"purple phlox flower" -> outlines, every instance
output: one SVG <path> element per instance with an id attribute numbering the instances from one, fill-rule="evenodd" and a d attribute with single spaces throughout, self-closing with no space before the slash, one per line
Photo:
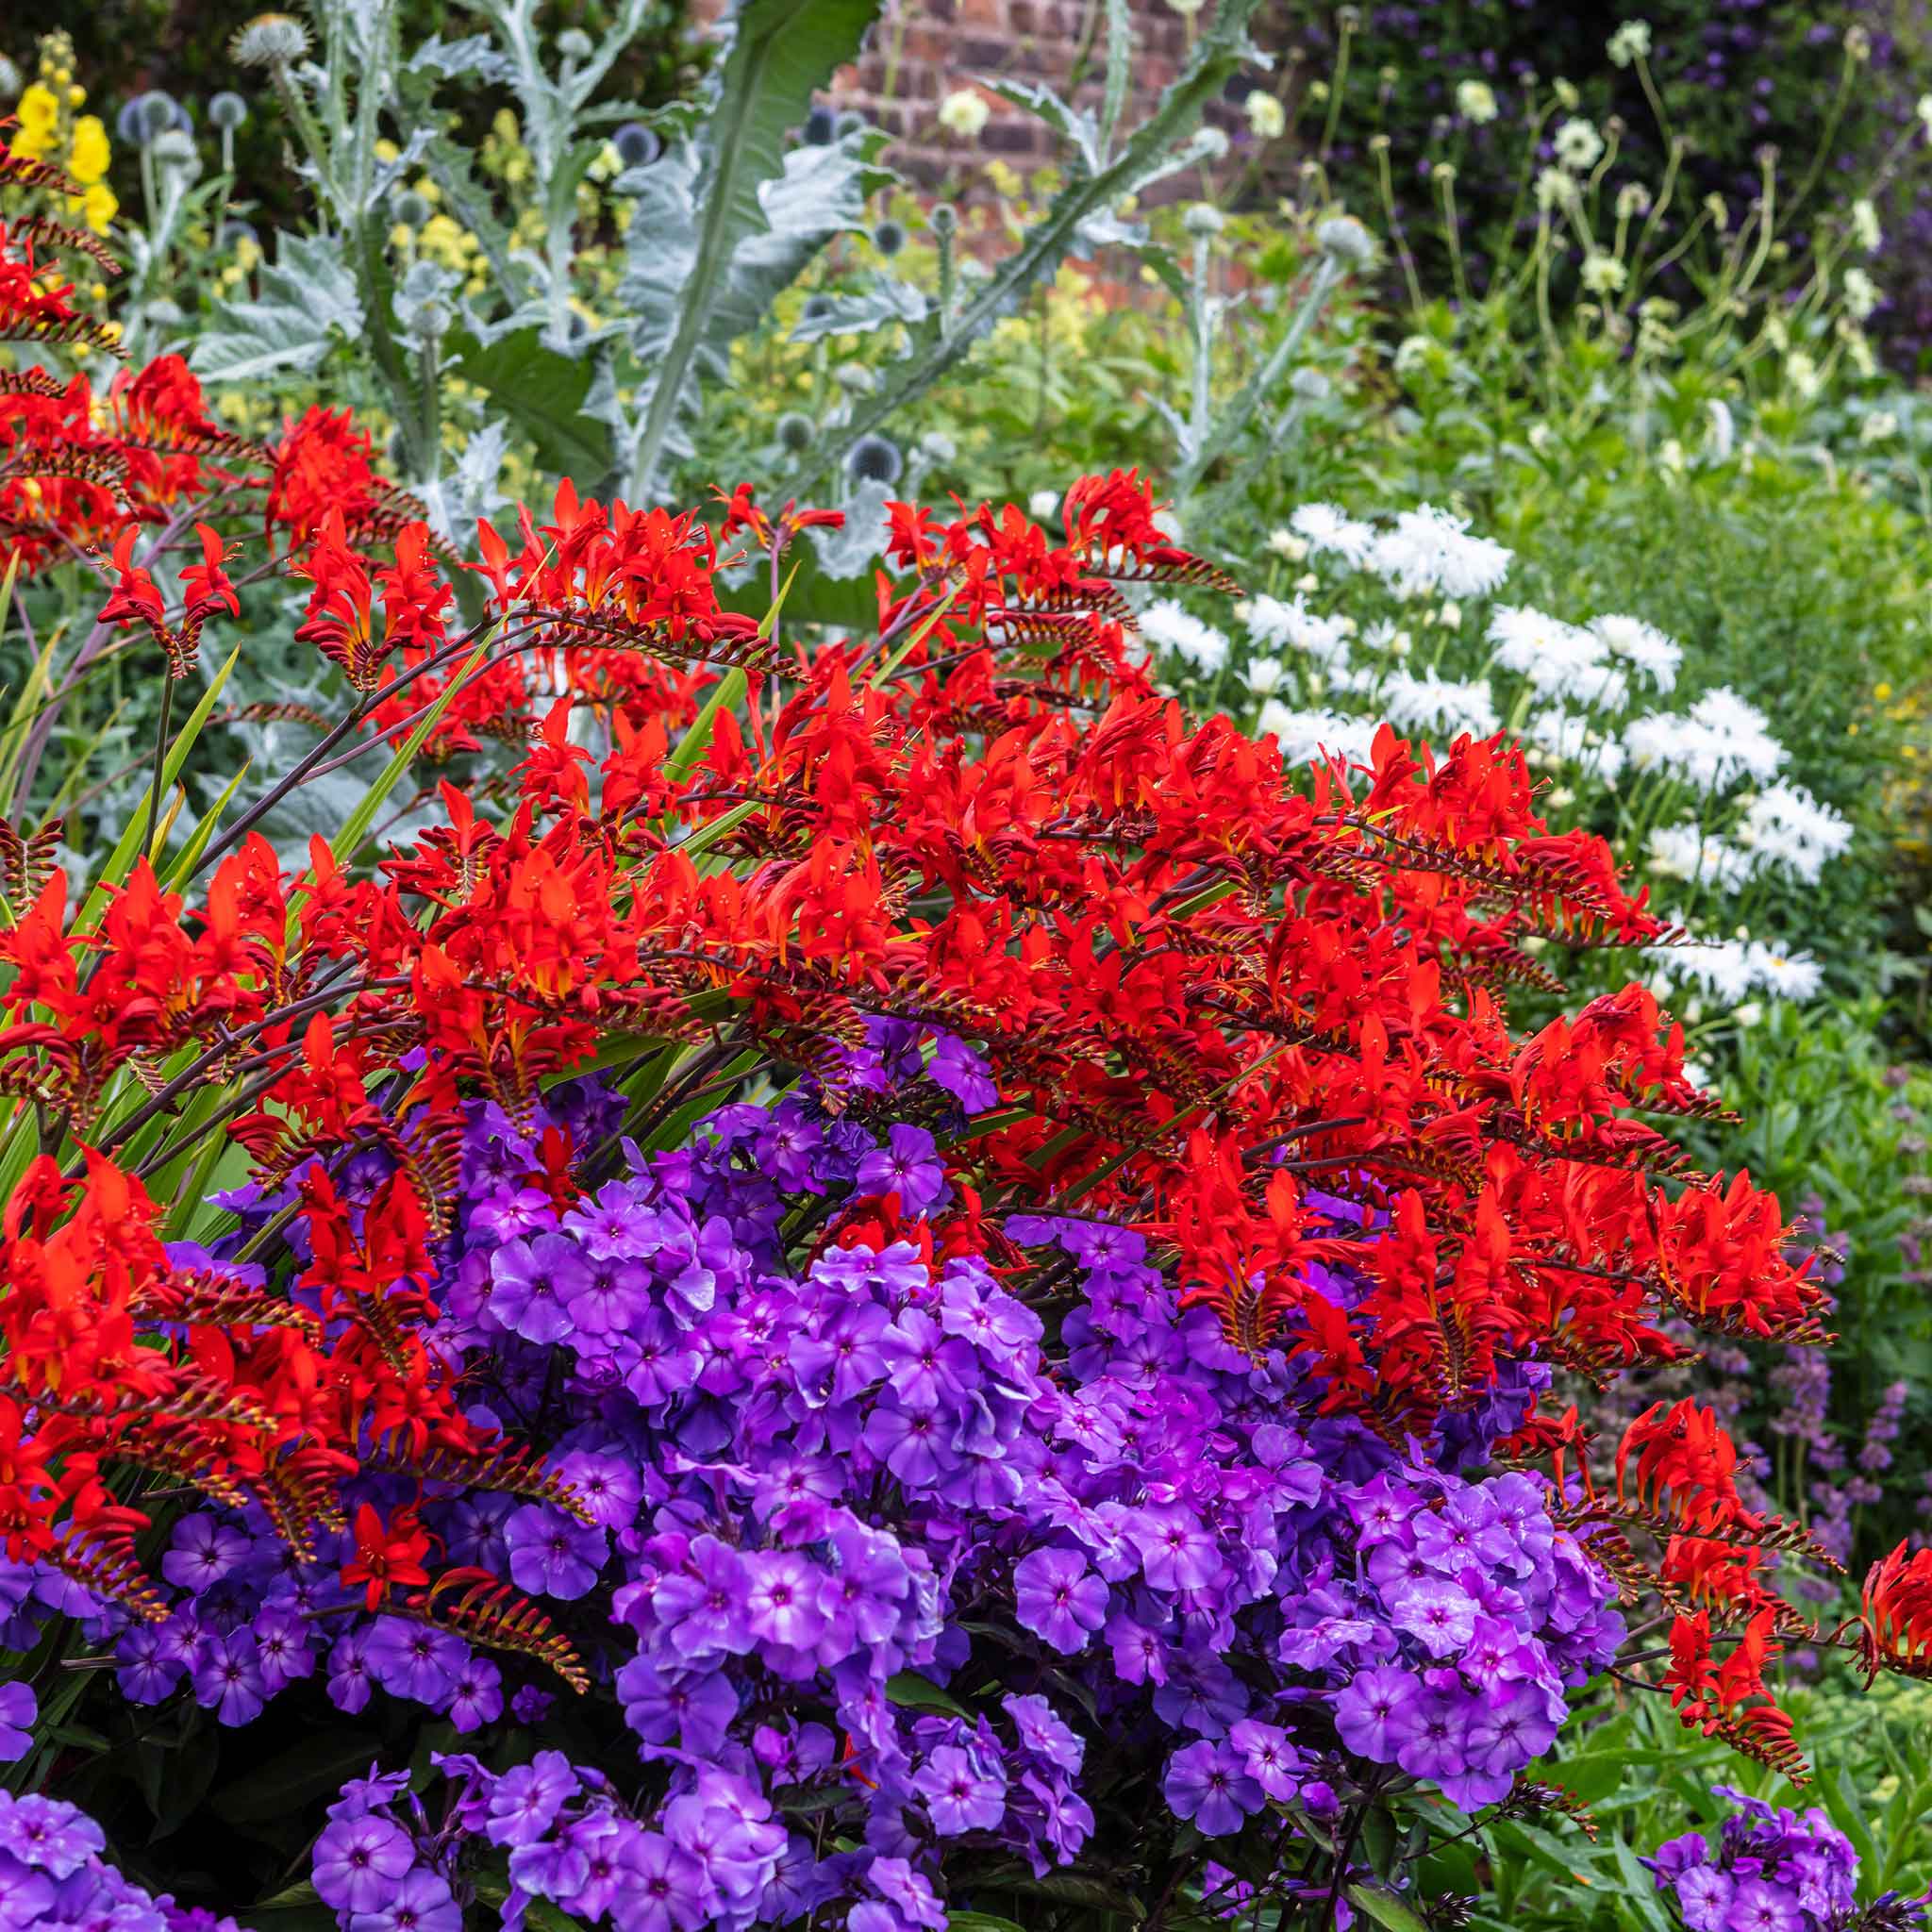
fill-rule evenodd
<path id="1" fill-rule="evenodd" d="M 182 1518 L 175 1526 L 170 1550 L 162 1557 L 161 1571 L 167 1580 L 197 1596 L 229 1574 L 252 1552 L 252 1540 L 240 1529 L 219 1524 L 211 1514 L 197 1512 Z"/>
<path id="2" fill-rule="evenodd" d="M 942 1932 L 948 1921 L 930 1882 L 904 1857 L 880 1857 L 874 1859 L 866 1874 L 867 1882 L 913 1926 L 929 1928 L 929 1932 Z"/>
<path id="3" fill-rule="evenodd" d="M 1107 1623 L 1109 1591 L 1106 1581 L 1092 1574 L 1080 1553 L 1059 1549 L 1031 1551 L 1015 1566 L 1015 1613 L 1020 1624 L 1058 1651 L 1071 1655 L 1085 1649 L 1091 1636 Z"/>
<path id="4" fill-rule="evenodd" d="M 661 1218 L 646 1204 L 638 1188 L 630 1182 L 613 1181 L 602 1186 L 591 1200 L 579 1203 L 563 1216 L 562 1227 L 579 1240 L 587 1255 L 593 1257 L 643 1258 L 661 1242 Z"/>
<path id="5" fill-rule="evenodd" d="M 820 1607 L 827 1622 L 824 1643 L 849 1649 L 854 1638 L 868 1643 L 883 1642 L 900 1624 L 902 1607 L 911 1590 L 911 1574 L 897 1542 L 889 1536 L 850 1523 L 836 1529 L 831 1541 L 838 1568 L 822 1582 Z"/>
<path id="6" fill-rule="evenodd" d="M 348 1932 L 461 1932 L 462 1913 L 445 1879 L 438 1872 L 420 1866 L 408 1871 L 376 1909 L 353 1912 L 348 1919 Z"/>
<path id="7" fill-rule="evenodd" d="M 1179 1591 L 1207 1589 L 1221 1574 L 1223 1565 L 1214 1539 L 1208 1535 L 1193 1513 L 1176 1504 L 1135 1511 L 1127 1533 L 1141 1556 L 1143 1571 L 1149 1584 L 1159 1590 Z"/>
<path id="8" fill-rule="evenodd" d="M 186 1663 L 166 1626 L 142 1622 L 132 1624 L 117 1639 L 115 1652 L 119 1664 L 115 1679 L 124 1695 L 138 1704 L 155 1704 L 172 1693 L 186 1672 Z"/>
<path id="9" fill-rule="evenodd" d="M 1175 1817 L 1192 1821 L 1205 1837 L 1221 1837 L 1239 1831 L 1245 1818 L 1262 1809 L 1265 1800 L 1262 1787 L 1244 1768 L 1244 1755 L 1228 1740 L 1201 1740 L 1184 1747 L 1170 1759 L 1163 1782 L 1163 1791 Z"/>
<path id="10" fill-rule="evenodd" d="M 379 1617 L 371 1632 L 366 1652 L 367 1668 L 375 1681 L 391 1693 L 437 1708 L 445 1707 L 454 1691 L 458 1674 L 469 1656 L 468 1647 L 454 1634 L 406 1618 Z"/>
<path id="11" fill-rule="evenodd" d="M 881 1379 L 885 1373 L 885 1358 L 880 1343 L 891 1319 L 886 1309 L 871 1300 L 857 1300 L 835 1306 L 832 1313 L 819 1324 L 816 1335 L 796 1337 L 791 1346 L 791 1366 L 803 1396 L 815 1406 L 849 1404 Z"/>
<path id="12" fill-rule="evenodd" d="M 947 1335 L 940 1323 L 923 1308 L 907 1309 L 885 1332 L 879 1342 L 886 1378 L 897 1399 L 908 1407 L 929 1408 L 962 1400 L 980 1381 L 979 1364 L 972 1345 L 958 1337 Z"/>
<path id="13" fill-rule="evenodd" d="M 472 1655 L 457 1673 L 448 1710 L 449 1721 L 458 1733 L 468 1733 L 496 1720 L 502 1713 L 501 1673 L 490 1659 Z"/>
<path id="14" fill-rule="evenodd" d="M 740 1707 L 739 1692 L 724 1671 L 661 1672 L 647 1659 L 639 1657 L 624 1665 L 617 1674 L 616 1685 L 627 1727 L 646 1744 L 662 1745 L 675 1742 L 695 1755 L 708 1756 L 719 1750 Z"/>
<path id="15" fill-rule="evenodd" d="M 1106 1624 L 1105 1640 L 1110 1647 L 1115 1674 L 1124 1682 L 1164 1684 L 1167 1676 L 1167 1646 L 1159 1631 L 1149 1628 L 1124 1612 L 1118 1612 Z"/>
<path id="16" fill-rule="evenodd" d="M 1724 1921 L 1724 1932 L 1800 1932 L 1804 1922 L 1800 1905 L 1788 1890 L 1760 1877 L 1742 1877 L 1737 1885 Z"/>
<path id="17" fill-rule="evenodd" d="M 612 1911 L 619 1932 L 691 1932 L 705 1917 L 703 1871 L 695 1858 L 659 1833 L 646 1830 L 626 1838 L 621 1849 L 622 1876 Z"/>
<path id="18" fill-rule="evenodd" d="M 1257 1783 L 1267 1797 L 1279 1802 L 1293 1798 L 1299 1787 L 1299 1774 L 1304 1760 L 1282 1728 L 1257 1720 L 1245 1719 L 1232 1725 L 1227 1741 L 1234 1752 L 1240 1754 L 1243 1771 Z"/>
<path id="19" fill-rule="evenodd" d="M 938 1155 L 934 1135 L 923 1128 L 896 1124 L 889 1129 L 886 1146 L 866 1154 L 859 1161 L 855 1182 L 859 1192 L 899 1195 L 902 1210 L 908 1216 L 922 1215 L 941 1203 L 947 1192 L 943 1159 Z"/>
<path id="20" fill-rule="evenodd" d="M 1410 1672 L 1395 1668 L 1378 1667 L 1359 1672 L 1334 1700 L 1333 1710 L 1341 1739 L 1351 1752 L 1378 1763 L 1392 1763 L 1422 1694 L 1422 1685 Z"/>
<path id="21" fill-rule="evenodd" d="M 543 1750 L 528 1764 L 516 1767 L 501 1775 L 490 1796 L 485 1834 L 492 1844 L 516 1846 L 534 1842 L 548 1830 L 565 1802 L 579 1790 L 579 1778 L 565 1756 L 557 1750 Z"/>
<path id="22" fill-rule="evenodd" d="M 367 1657 L 370 1631 L 364 1628 L 347 1633 L 333 1645 L 329 1654 L 327 1688 L 330 1699 L 340 1710 L 351 1715 L 360 1712 L 366 1706 L 372 1693 L 374 1682 Z"/>
<path id="23" fill-rule="evenodd" d="M 627 1331 L 648 1307 L 651 1284 L 650 1271 L 641 1263 L 619 1255 L 584 1255 L 583 1261 L 585 1275 L 583 1285 L 571 1293 L 566 1307 L 570 1324 L 588 1337 L 606 1337 Z"/>
<path id="24" fill-rule="evenodd" d="M 415 1862 L 413 1844 L 406 1832 L 393 1820 L 372 1813 L 333 1821 L 317 1839 L 312 1857 L 311 1879 L 322 1901 L 341 1913 L 374 1913 L 379 1911 Z"/>
<path id="25" fill-rule="evenodd" d="M 529 1238 L 508 1241 L 491 1258 L 491 1290 L 487 1307 L 497 1323 L 532 1341 L 547 1345 L 563 1340 L 571 1331 L 570 1303 L 589 1287 L 591 1267 L 574 1241 L 557 1232 L 541 1232 Z"/>
<path id="26" fill-rule="evenodd" d="M 520 1506 L 510 1516 L 506 1526 L 511 1579 L 521 1590 L 567 1601 L 583 1596 L 594 1586 L 597 1574 L 609 1554 L 606 1532 L 549 1505 L 532 1503 Z"/>
<path id="27" fill-rule="evenodd" d="M 1474 1628 L 1477 1607 L 1468 1592 L 1454 1583 L 1432 1577 L 1405 1584 L 1386 1594 L 1391 1623 L 1398 1628 L 1415 1636 L 1433 1656 L 1441 1657 L 1459 1650 L 1467 1644 Z"/>
<path id="28" fill-rule="evenodd" d="M 570 1487 L 578 1501 L 598 1526 L 613 1530 L 624 1528 L 636 1520 L 642 1487 L 635 1470 L 617 1456 L 575 1450 L 558 1459 L 553 1466 L 558 1476 Z"/>
<path id="29" fill-rule="evenodd" d="M 1006 1694 L 1001 1703 L 1013 1722 L 1021 1747 L 1070 1774 L 1077 1774 L 1084 1760 L 1085 1743 L 1060 1717 L 1045 1697 L 1035 1694 Z"/>
<path id="30" fill-rule="evenodd" d="M 530 1726 L 542 1723 L 555 1702 L 555 1694 L 537 1686 L 524 1686 L 513 1694 L 510 1704 L 511 1715 L 519 1724 Z"/>
<path id="31" fill-rule="evenodd" d="M 258 1613 L 253 1624 L 257 1654 L 266 1695 L 272 1696 L 291 1682 L 307 1678 L 313 1674 L 316 1659 L 309 1641 L 311 1629 L 308 1619 L 293 1610 L 272 1606 Z"/>
<path id="32" fill-rule="evenodd" d="M 1440 1780 L 1461 1772 L 1468 1759 L 1468 1724 L 1482 1700 L 1467 1692 L 1427 1687 L 1392 1725 L 1397 1741 L 1396 1763 L 1411 1776 Z"/>
<path id="33" fill-rule="evenodd" d="M 950 1431 L 937 1407 L 900 1407 L 896 1401 L 880 1404 L 868 1420 L 862 1436 L 866 1447 L 903 1483 L 911 1489 L 930 1489 L 941 1473 L 941 1449 L 949 1446 Z"/>
<path id="34" fill-rule="evenodd" d="M 937 1035 L 935 1052 L 926 1068 L 926 1076 L 958 1100 L 963 1110 L 969 1114 L 984 1111 L 997 1104 L 998 1091 L 985 1059 L 956 1036 L 942 1031 Z"/>
<path id="35" fill-rule="evenodd" d="M 249 1722 L 261 1710 L 267 1691 L 254 1636 L 244 1628 L 208 1638 L 192 1674 L 196 1703 L 214 1710 L 218 1724 L 235 1728 Z"/>
<path id="36" fill-rule="evenodd" d="M 74 1806 L 35 1792 L 16 1797 L 0 1790 L 0 1852 L 58 1882 L 66 1880 L 105 1849 L 105 1838 L 99 1826 Z"/>
<path id="37" fill-rule="evenodd" d="M 824 1629 L 825 1619 L 818 1604 L 823 1591 L 823 1573 L 804 1557 L 789 1552 L 762 1552 L 744 1558 L 748 1580 L 744 1606 L 751 1631 L 756 1638 L 797 1650 L 814 1643 Z"/>
<path id="38" fill-rule="evenodd" d="M 681 1655 L 691 1658 L 718 1652 L 744 1653 L 754 1645 L 745 1606 L 747 1579 L 743 1558 L 714 1536 L 701 1536 L 691 1544 L 685 1567 L 668 1572 L 658 1582 L 653 1600 L 658 1617 Z"/>
<path id="39" fill-rule="evenodd" d="M 1007 1781 L 996 1765 L 982 1765 L 972 1752 L 950 1743 L 934 1749 L 913 1778 L 914 1788 L 924 1801 L 934 1828 L 941 1837 L 957 1836 L 972 1830 L 996 1828 L 1006 1812 Z"/>

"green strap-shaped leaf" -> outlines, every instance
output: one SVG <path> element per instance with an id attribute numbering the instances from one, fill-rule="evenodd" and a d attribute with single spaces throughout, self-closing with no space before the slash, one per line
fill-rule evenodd
<path id="1" fill-rule="evenodd" d="M 645 185 L 630 231 L 631 274 L 625 291 L 639 312 L 634 344 L 651 387 L 632 461 L 632 494 L 639 502 L 650 499 L 700 358 L 712 342 L 716 308 L 732 291 L 729 282 L 742 244 L 775 232 L 761 189 L 787 172 L 786 136 L 808 117 L 812 97 L 839 66 L 852 59 L 882 0 L 744 0 L 696 147 L 673 152 L 629 179 Z M 675 275 L 679 284 L 674 313 L 660 298 Z M 820 152 L 859 164 L 845 142 Z"/>

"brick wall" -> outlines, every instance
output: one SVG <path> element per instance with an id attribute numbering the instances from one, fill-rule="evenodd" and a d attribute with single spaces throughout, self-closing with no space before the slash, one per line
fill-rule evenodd
<path id="1" fill-rule="evenodd" d="M 972 161 L 999 157 L 1024 172 L 1056 157 L 1056 140 L 1042 123 L 981 88 L 991 116 L 977 139 L 969 142 L 941 127 L 936 115 L 941 98 L 984 75 L 1045 81 L 1082 105 L 1099 104 L 1106 67 L 1106 0 L 890 0 L 858 62 L 840 73 L 826 97 L 834 107 L 858 108 L 895 138 L 889 160 L 914 181 L 928 188 L 953 184 Z M 1127 125 L 1137 122 L 1185 63 L 1189 24 L 1162 0 L 1128 0 L 1138 34 Z M 1239 106 L 1252 81 L 1241 80 L 1208 116 L 1232 133 L 1242 125 Z"/>

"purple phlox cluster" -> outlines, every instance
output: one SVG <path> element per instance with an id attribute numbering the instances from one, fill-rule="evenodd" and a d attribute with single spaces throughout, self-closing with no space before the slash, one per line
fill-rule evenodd
<path id="1" fill-rule="evenodd" d="M 99 1824 L 73 1805 L 37 1793 L 16 1795 L 0 1789 L 0 1924 L 10 1932 L 239 1932 L 233 1922 L 192 1908 L 178 1907 L 169 1896 L 152 1896 L 103 1858 L 107 1841 Z"/>
<path id="2" fill-rule="evenodd" d="M 1722 1823 L 1715 1846 L 1701 1833 L 1688 1833 L 1660 1845 L 1654 1857 L 1641 1861 L 1653 1871 L 1658 1891 L 1669 1893 L 1687 1932 L 1847 1932 L 1857 1924 L 1924 1924 L 1930 1894 L 1915 1900 L 1890 1893 L 1860 1914 L 1856 1903 L 1858 1859 L 1851 1842 L 1818 1807 L 1798 1813 L 1719 1785 L 1712 1791 L 1733 1807 Z"/>

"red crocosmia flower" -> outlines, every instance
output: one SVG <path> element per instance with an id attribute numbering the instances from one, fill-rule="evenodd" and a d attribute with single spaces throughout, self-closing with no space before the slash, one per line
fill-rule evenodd
<path id="1" fill-rule="evenodd" d="M 347 1588 L 363 1590 L 366 1608 L 373 1610 L 395 1589 L 427 1586 L 429 1575 L 423 1563 L 430 1549 L 431 1538 L 408 1510 L 398 1510 L 387 1523 L 371 1504 L 358 1507 L 354 1524 L 356 1557 L 342 1568 L 341 1580 Z"/>

